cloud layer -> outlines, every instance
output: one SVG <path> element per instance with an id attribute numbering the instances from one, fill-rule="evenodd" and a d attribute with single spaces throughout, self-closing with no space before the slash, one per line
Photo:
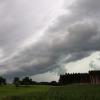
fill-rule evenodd
<path id="1" fill-rule="evenodd" d="M 11 1 L 12 5 L 13 6 L 6 7 L 8 6 L 8 2 L 4 3 L 2 0 L 1 7 L 4 7 L 4 11 L 1 12 L 3 16 L 0 18 L 1 22 L 0 31 L 0 36 L 3 38 L 0 38 L 0 46 L 1 48 L 0 53 L 3 54 L 1 52 L 5 52 L 3 58 L 2 55 L 0 57 L 1 61 L 0 65 L 4 75 L 8 77 L 16 76 L 33 75 L 42 73 L 58 68 L 58 69 L 65 64 L 79 60 L 84 58 L 90 56 L 92 52 L 99 51 L 100 51 L 100 21 L 99 23 L 100 15 L 100 1 L 98 0 L 74 0 L 70 5 L 66 5 L 68 1 L 63 1 L 65 2 L 64 9 L 64 14 L 59 15 L 54 21 L 52 21 L 50 25 L 46 26 L 45 30 L 38 32 L 40 33 L 36 33 L 35 29 L 32 30 L 31 26 L 32 27 L 37 29 L 39 23 L 38 21 L 34 23 L 30 21 L 32 21 L 32 16 L 34 21 L 36 16 L 32 15 L 33 10 L 34 11 L 30 6 L 30 2 L 27 8 L 25 5 L 28 2 L 25 0 L 24 5 L 23 2 L 17 1 L 15 0 L 15 1 Z M 33 30 L 34 30 L 33 34 L 34 34 L 32 38 L 28 40 L 23 44 L 23 42 Z M 24 6 L 22 10 L 22 11 L 20 11 L 20 7 L 15 7 L 18 5 L 13 5 L 13 4 L 17 4 L 14 2 L 16 1 L 17 3 L 18 4 L 18 2 L 20 6 Z M 18 13 L 22 13 L 23 9 L 27 11 L 27 13 L 20 14 Z M 15 17 L 19 15 L 23 15 L 19 17 L 21 18 L 19 19 Z M 24 16 L 28 15 L 29 14 L 28 18 Z M 38 41 L 34 42 L 34 40 L 35 39 Z M 12 22 L 16 20 L 16 23 Z M 21 34 L 22 31 L 25 34 Z M 10 17 L 9 14 L 9 9 L 10 11 Z M 33 42 L 30 41 L 30 43 L 29 40 L 33 40 L 31 41 Z M 29 41 L 28 46 L 27 43 Z M 16 13 L 15 11 L 16 8 Z M 16 41 L 18 42 L 13 42 Z"/>

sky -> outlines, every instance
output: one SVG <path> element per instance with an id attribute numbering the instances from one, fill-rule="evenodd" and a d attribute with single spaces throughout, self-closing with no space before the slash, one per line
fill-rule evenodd
<path id="1" fill-rule="evenodd" d="M 90 70 L 99 70 L 100 68 L 100 21 L 99 23 L 100 17 L 100 0 L 0 0 L 0 75 L 5 77 L 10 80 L 11 79 L 15 77 L 21 77 L 30 76 L 33 80 L 38 81 L 50 81 L 54 80 L 58 81 L 59 77 L 60 74 L 69 73 L 82 73 L 87 72 Z"/>

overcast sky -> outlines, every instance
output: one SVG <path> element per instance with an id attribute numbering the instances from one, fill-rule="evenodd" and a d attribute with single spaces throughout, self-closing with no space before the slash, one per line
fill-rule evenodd
<path id="1" fill-rule="evenodd" d="M 99 65 L 100 65 L 99 61 L 100 59 L 100 20 L 100 0 L 0 0 L 0 75 L 4 76 L 10 79 L 16 76 L 22 77 L 27 76 L 31 76 L 33 80 L 40 81 L 45 81 L 58 80 L 60 74 L 63 74 L 67 72 L 71 73 L 76 72 L 87 72 L 90 70 L 96 70 L 100 69 Z"/>

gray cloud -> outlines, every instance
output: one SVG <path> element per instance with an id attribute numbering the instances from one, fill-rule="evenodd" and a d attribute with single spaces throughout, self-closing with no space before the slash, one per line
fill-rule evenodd
<path id="1" fill-rule="evenodd" d="M 12 13 L 14 12 L 12 8 L 18 5 L 12 5 L 13 7 L 8 8 L 7 6 L 6 11 L 7 9 L 6 14 L 2 23 L 8 21 L 8 27 L 7 24 L 4 24 L 3 28 L 0 28 L 1 29 L 1 33 L 0 35 L 2 36 L 1 45 L 2 49 L 3 47 L 8 49 L 9 52 L 11 48 L 11 57 L 8 56 L 8 59 L 3 61 L 1 64 L 1 69 L 4 65 L 7 71 L 3 74 L 9 77 L 13 76 L 17 76 L 32 75 L 46 72 L 56 68 L 60 68 L 63 64 L 82 59 L 85 57 L 89 56 L 92 52 L 99 51 L 100 49 L 100 44 L 99 46 L 100 40 L 100 24 L 99 20 L 100 16 L 99 9 L 100 11 L 100 1 L 98 0 L 83 0 L 75 0 L 75 2 L 70 5 L 71 6 L 65 7 L 66 12 L 69 10 L 69 13 L 66 13 L 58 17 L 55 22 L 50 25 L 46 30 L 41 38 L 34 44 L 32 44 L 23 48 L 24 47 L 21 47 L 20 46 L 20 42 L 22 42 L 28 35 L 28 33 L 31 33 L 30 27 L 38 27 L 30 24 L 34 23 L 30 21 L 32 21 L 32 19 L 25 17 L 25 20 L 24 17 L 25 15 L 30 14 L 32 14 L 28 12 L 33 8 L 30 8 L 27 12 L 29 13 L 21 14 L 24 16 L 20 16 L 20 20 L 18 17 L 18 14 L 23 12 L 23 9 L 20 12 L 20 6 L 19 8 L 13 15 Z M 13 17 L 15 21 L 16 19 L 16 25 L 13 21 Z M 19 35 L 17 34 L 21 34 L 22 31 L 25 34 Z M 11 21 L 8 20 L 6 19 L 10 17 Z M 19 50 L 15 47 L 19 47 L 21 48 Z M 17 39 L 17 35 L 21 37 Z M 13 56 L 12 49 L 15 54 Z M 19 41 L 13 43 L 12 41 Z M 9 11 L 11 12 L 10 16 L 9 15 Z M 15 3 L 13 0 L 11 3 Z M 3 29 L 4 27 L 7 29 L 5 30 Z M 30 23 L 28 24 L 26 26 L 26 23 Z M 8 33 L 9 35 L 4 35 Z M 24 10 L 26 10 L 25 6 Z M 35 16 L 29 15 L 33 17 Z M 9 23 L 11 24 L 9 27 Z M 17 3 L 21 4 L 20 2 Z M 67 3 L 66 0 L 65 3 Z M 22 21 L 21 22 L 21 23 L 18 22 Z M 10 23 L 13 22 L 13 24 Z M 37 22 L 36 22 L 36 23 L 40 24 Z"/>
<path id="2" fill-rule="evenodd" d="M 45 7 L 47 6 L 39 8 L 40 5 L 43 6 L 42 1 L 41 4 L 37 2 L 41 1 L 39 0 L 35 1 L 19 0 L 14 0 L 16 1 L 11 0 L 7 1 L 8 0 L 1 0 L 0 3 L 0 47 L 2 47 L 6 54 L 5 55 L 5 56 L 9 56 L 13 51 L 14 53 L 17 48 L 18 50 L 19 45 L 28 38 L 35 35 L 36 32 L 44 26 L 45 22 L 41 24 L 42 21 L 44 17 L 45 17 L 49 10 L 43 10 L 47 8 Z M 45 2 L 44 0 L 43 2 Z"/>

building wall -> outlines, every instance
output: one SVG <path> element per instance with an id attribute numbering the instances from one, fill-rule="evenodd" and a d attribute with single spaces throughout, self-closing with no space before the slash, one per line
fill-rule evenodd
<path id="1" fill-rule="evenodd" d="M 100 84 L 100 76 L 97 75 L 95 76 L 96 84 Z"/>
<path id="2" fill-rule="evenodd" d="M 63 85 L 65 84 L 78 83 L 83 83 L 96 84 L 100 84 L 100 71 L 89 71 L 89 73 L 81 73 L 83 74 L 80 73 L 76 74 L 78 73 L 70 74 L 60 75 L 59 83 Z"/>
<path id="3" fill-rule="evenodd" d="M 100 71 L 91 71 L 89 72 L 91 83 L 92 84 L 100 84 Z"/>

